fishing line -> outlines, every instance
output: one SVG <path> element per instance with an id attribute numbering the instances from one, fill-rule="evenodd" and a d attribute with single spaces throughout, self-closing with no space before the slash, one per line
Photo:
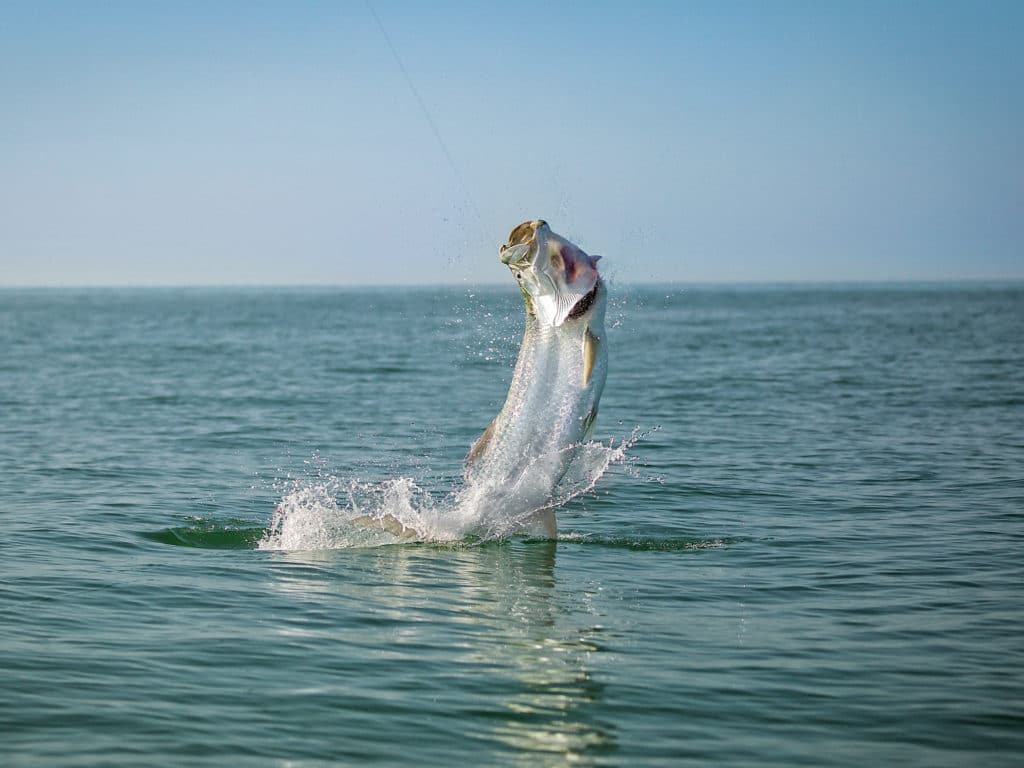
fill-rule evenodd
<path id="1" fill-rule="evenodd" d="M 399 54 L 374 7 L 371 0 L 366 0 L 366 4 L 409 89 L 419 106 L 423 115 L 433 134 L 479 226 L 485 242 L 489 241 L 480 211 L 447 145 L 443 139 L 430 111 L 415 85 Z"/>

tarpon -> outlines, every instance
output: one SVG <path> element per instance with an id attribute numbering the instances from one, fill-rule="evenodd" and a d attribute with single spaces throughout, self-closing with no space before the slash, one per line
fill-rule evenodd
<path id="1" fill-rule="evenodd" d="M 608 369 L 604 322 L 608 291 L 597 273 L 597 259 L 552 231 L 544 220 L 534 220 L 517 225 L 499 252 L 500 260 L 509 267 L 519 284 L 526 308 L 525 330 L 506 399 L 499 412 L 468 451 L 463 485 L 446 515 L 457 530 L 486 535 L 521 532 L 555 537 L 557 530 L 554 510 L 560 503 L 594 481 L 587 464 L 586 442 L 591 438 Z M 387 513 L 380 515 L 360 515 L 350 521 L 360 527 L 382 529 L 401 539 L 412 540 L 425 536 L 416 520 Z"/>
<path id="2" fill-rule="evenodd" d="M 465 465 L 466 486 L 456 507 L 466 511 L 487 509 L 486 519 L 554 537 L 556 530 L 554 507 L 559 503 L 558 488 L 581 447 L 592 435 L 607 371 L 607 349 L 604 326 L 607 290 L 596 269 L 598 259 L 552 231 L 544 220 L 527 221 L 514 228 L 499 252 L 500 260 L 509 267 L 519 284 L 525 302 L 525 332 L 504 406 L 471 447 Z"/>

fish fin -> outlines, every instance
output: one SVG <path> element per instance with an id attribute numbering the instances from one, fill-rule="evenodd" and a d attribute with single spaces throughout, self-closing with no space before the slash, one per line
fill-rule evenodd
<path id="1" fill-rule="evenodd" d="M 588 326 L 584 333 L 583 352 L 583 386 L 586 387 L 589 383 L 594 365 L 597 359 L 600 348 L 600 338 L 594 335 Z"/>
<path id="2" fill-rule="evenodd" d="M 350 520 L 353 525 L 366 529 L 379 529 L 389 533 L 401 539 L 410 540 L 419 536 L 417 531 L 401 522 L 398 518 L 390 514 L 386 514 L 381 517 L 374 517 L 367 515 L 361 515 Z"/>
<path id="3" fill-rule="evenodd" d="M 596 405 L 591 408 L 591 409 L 586 416 L 583 417 L 583 441 L 589 441 L 593 433 L 594 427 L 596 420 L 598 410 Z"/>
<path id="4" fill-rule="evenodd" d="M 494 418 L 484 430 L 471 447 L 466 457 L 465 462 L 467 467 L 480 458 L 487 448 L 493 435 L 497 417 Z"/>

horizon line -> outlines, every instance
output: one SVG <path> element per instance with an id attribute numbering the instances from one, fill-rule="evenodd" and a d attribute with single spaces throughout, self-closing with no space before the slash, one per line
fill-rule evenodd
<path id="1" fill-rule="evenodd" d="M 471 289 L 517 287 L 514 282 L 496 281 L 474 282 L 456 282 L 380 283 L 354 283 L 316 282 L 190 283 L 26 283 L 0 284 L 0 291 L 15 290 L 48 290 L 175 289 L 419 289 L 464 288 Z M 671 280 L 663 282 L 644 280 L 631 280 L 605 279 L 613 286 L 665 288 L 706 287 L 858 286 L 943 285 L 968 284 L 1011 284 L 1024 282 L 1023 275 L 1007 277 L 953 277 L 921 278 L 917 277 L 878 279 L 872 278 L 828 279 L 736 280 Z"/>

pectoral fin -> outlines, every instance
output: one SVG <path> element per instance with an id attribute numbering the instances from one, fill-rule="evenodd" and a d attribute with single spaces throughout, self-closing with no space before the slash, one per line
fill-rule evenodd
<path id="1" fill-rule="evenodd" d="M 587 386 L 591 377 L 592 371 L 600 350 L 601 339 L 594 335 L 588 326 L 584 333 L 583 352 L 583 387 Z"/>

